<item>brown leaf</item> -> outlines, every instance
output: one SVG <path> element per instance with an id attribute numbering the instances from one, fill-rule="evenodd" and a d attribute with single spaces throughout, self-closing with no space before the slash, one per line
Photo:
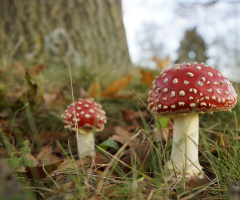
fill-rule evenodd
<path id="1" fill-rule="evenodd" d="M 51 106 L 62 105 L 65 103 L 65 97 L 63 91 L 64 89 L 63 88 L 55 91 L 49 92 L 44 92 L 43 95 L 43 99 L 47 107 Z"/>
<path id="2" fill-rule="evenodd" d="M 89 88 L 87 93 L 87 97 L 91 97 L 94 98 L 100 96 L 101 92 L 100 93 L 101 88 L 100 83 L 97 81 L 93 83 Z"/>
<path id="3" fill-rule="evenodd" d="M 158 58 L 157 56 L 153 56 L 152 60 L 156 63 L 157 68 L 160 68 L 158 69 L 164 70 L 168 68 L 170 61 L 170 57 L 168 56 L 163 59 Z"/>
<path id="4" fill-rule="evenodd" d="M 132 165 L 132 162 L 136 163 L 136 165 L 140 168 L 137 170 L 141 170 L 141 169 L 145 164 L 145 163 L 151 159 L 149 155 L 150 153 L 150 142 L 147 140 L 146 140 L 138 145 L 134 144 L 133 147 L 125 151 L 124 155 L 125 155 L 123 159 L 122 159 L 124 163 L 130 166 Z M 132 170 L 130 169 L 125 167 L 123 168 L 126 173 L 128 173 Z"/>
<path id="5" fill-rule="evenodd" d="M 152 87 L 153 77 L 153 72 L 149 72 L 143 69 L 141 71 L 142 76 L 141 81 L 141 82 L 145 83 L 150 89 Z"/>
<path id="6" fill-rule="evenodd" d="M 37 75 L 43 71 L 46 67 L 46 65 L 44 64 L 37 64 L 28 70 L 29 74 L 31 74 L 31 76 L 33 76 Z"/>
<path id="7" fill-rule="evenodd" d="M 39 135 L 39 138 L 41 138 L 43 145 L 50 144 L 48 143 L 55 142 L 57 140 L 63 140 L 67 138 L 68 134 L 66 133 L 62 133 L 50 131 L 41 131 Z"/>
<path id="8" fill-rule="evenodd" d="M 62 159 L 58 161 L 58 162 L 47 165 L 44 166 L 44 168 L 43 170 L 43 166 L 29 167 L 27 167 L 25 168 L 26 172 L 21 172 L 20 175 L 26 176 L 31 179 L 35 179 L 37 180 L 42 179 L 47 177 L 47 175 L 48 174 L 50 174 L 54 171 L 63 163 L 65 159 Z M 47 174 L 45 173 L 47 172 Z"/>
<path id="9" fill-rule="evenodd" d="M 130 82 L 132 78 L 132 76 L 124 76 L 119 79 L 111 83 L 107 86 L 101 94 L 101 96 L 112 97 L 116 96 L 117 93 L 121 90 L 128 86 L 128 85 Z"/>
<path id="10" fill-rule="evenodd" d="M 92 158 L 90 157 L 87 157 L 77 160 L 66 159 L 63 163 L 57 170 L 56 172 L 60 170 L 60 171 L 73 170 L 75 169 L 75 164 L 79 170 L 80 169 L 84 166 L 84 168 L 86 168 L 91 164 L 92 160 Z"/>
<path id="11" fill-rule="evenodd" d="M 124 121 L 133 122 L 138 122 L 136 123 L 140 124 L 142 123 L 142 119 L 139 112 L 131 110 L 123 110 L 122 112 Z M 146 120 L 152 119 L 151 118 L 152 116 L 150 115 L 148 111 L 144 111 L 141 113 L 143 118 Z"/>
<path id="12" fill-rule="evenodd" d="M 59 160 L 59 157 L 58 157 L 53 154 L 53 150 L 52 146 L 48 145 L 46 146 L 44 146 L 36 156 L 36 160 L 37 159 L 42 163 L 48 164 L 56 162 Z"/>
<path id="13" fill-rule="evenodd" d="M 116 126 L 114 129 L 114 135 L 112 137 L 113 140 L 118 142 L 122 144 L 124 144 L 128 142 L 131 138 L 133 135 L 134 134 L 125 129 L 120 126 Z M 138 144 L 139 143 L 139 139 L 137 138 L 135 138 L 135 139 L 131 141 L 129 145 L 132 146 L 130 145 L 134 143 Z"/>

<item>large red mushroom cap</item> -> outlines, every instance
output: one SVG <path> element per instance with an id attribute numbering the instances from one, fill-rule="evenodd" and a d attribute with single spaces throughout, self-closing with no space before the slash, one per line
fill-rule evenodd
<path id="1" fill-rule="evenodd" d="M 69 105 L 62 116 L 64 121 L 65 128 L 68 128 L 72 130 L 77 130 L 81 133 L 84 134 L 89 132 L 93 130 L 94 128 L 97 132 L 103 130 L 106 120 L 105 112 L 102 108 L 102 106 L 95 102 L 92 98 L 87 98 L 89 99 L 80 99 L 74 102 L 74 104 Z"/>
<path id="2" fill-rule="evenodd" d="M 188 113 L 193 111 L 202 113 L 207 112 L 230 110 L 234 107 L 237 101 L 237 95 L 234 88 L 228 79 L 221 73 L 219 71 L 208 65 L 195 63 L 185 63 L 183 64 L 178 64 L 173 67 L 162 72 L 153 83 L 153 85 L 149 93 L 148 103 L 148 109 L 153 112 L 163 116 L 165 115 L 180 114 Z"/>

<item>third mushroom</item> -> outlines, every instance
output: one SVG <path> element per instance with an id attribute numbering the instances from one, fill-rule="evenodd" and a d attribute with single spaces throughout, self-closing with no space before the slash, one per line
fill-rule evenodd
<path id="1" fill-rule="evenodd" d="M 183 64 L 178 64 L 173 67 L 162 72 L 153 83 L 151 90 L 149 92 L 148 105 L 148 109 L 159 116 L 169 116 L 174 117 L 173 142 L 170 160 L 166 163 L 166 167 L 172 172 L 175 170 L 180 175 L 185 174 L 186 178 L 191 178 L 194 174 L 200 178 L 205 177 L 198 159 L 199 127 L 199 113 L 211 113 L 215 111 L 230 111 L 235 105 L 237 101 L 237 95 L 234 88 L 228 79 L 220 72 L 213 67 L 208 65 L 195 63 L 185 63 Z"/>

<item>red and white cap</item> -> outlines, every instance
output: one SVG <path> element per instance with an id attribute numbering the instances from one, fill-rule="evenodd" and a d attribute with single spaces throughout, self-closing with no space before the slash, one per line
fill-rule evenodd
<path id="1" fill-rule="evenodd" d="M 182 64 L 178 64 L 173 67 L 162 72 L 153 82 L 152 88 L 149 92 L 148 105 L 148 109 L 153 112 L 163 116 L 166 115 L 177 114 L 181 114 L 188 113 L 193 111 L 202 113 L 207 112 L 211 113 L 215 111 L 231 110 L 235 105 L 237 101 L 237 95 L 234 88 L 228 79 L 221 73 L 219 71 L 208 65 L 195 63 L 186 63 Z"/>
<path id="2" fill-rule="evenodd" d="M 62 116 L 64 121 L 65 128 L 68 128 L 72 130 L 77 130 L 81 133 L 84 134 L 89 132 L 93 130 L 94 128 L 97 132 L 103 130 L 106 120 L 105 112 L 102 108 L 102 106 L 95 102 L 92 98 L 87 98 L 89 99 L 80 99 L 76 101 L 75 102 L 73 106 L 73 104 L 69 105 Z"/>

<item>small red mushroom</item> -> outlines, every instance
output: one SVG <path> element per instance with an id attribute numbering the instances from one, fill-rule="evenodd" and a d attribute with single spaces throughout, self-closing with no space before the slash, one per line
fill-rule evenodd
<path id="1" fill-rule="evenodd" d="M 79 149 L 78 151 L 79 157 L 89 156 L 93 156 L 96 155 L 94 141 L 94 131 L 98 132 L 103 130 L 104 126 L 106 122 L 105 112 L 102 108 L 102 106 L 95 102 L 92 98 L 87 98 L 89 99 L 80 99 L 74 102 L 74 104 L 69 105 L 62 116 L 63 117 L 64 127 L 77 132 L 78 138 L 78 145 Z"/>
<path id="2" fill-rule="evenodd" d="M 199 124 L 199 113 L 211 113 L 215 111 L 230 111 L 235 105 L 237 101 L 237 95 L 234 88 L 228 79 L 221 73 L 219 71 L 208 65 L 195 63 L 186 63 L 184 64 L 178 64 L 173 67 L 162 72 L 153 82 L 152 88 L 149 93 L 148 104 L 148 109 L 159 116 L 165 116 L 169 115 L 174 117 L 174 125 L 172 150 L 170 160 L 166 165 L 170 171 L 175 168 L 177 172 L 181 173 L 186 169 L 186 174 L 190 177 L 195 174 L 200 177 L 204 174 L 200 165 L 198 157 Z"/>

